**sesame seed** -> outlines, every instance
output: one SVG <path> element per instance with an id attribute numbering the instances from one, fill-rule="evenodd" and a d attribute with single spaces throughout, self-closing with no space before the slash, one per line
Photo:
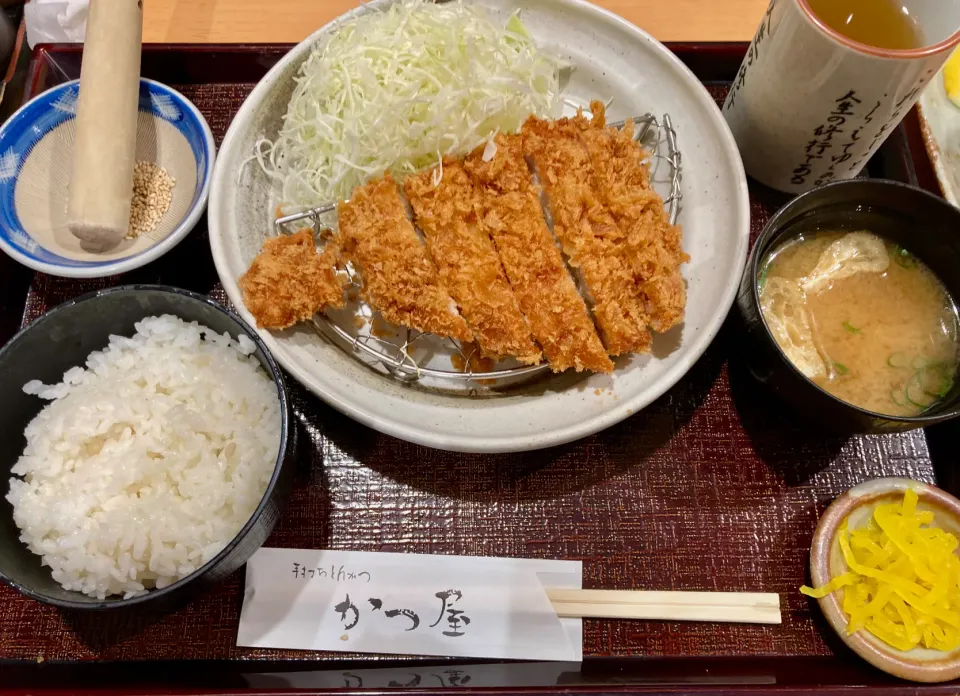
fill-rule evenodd
<path id="1" fill-rule="evenodd" d="M 132 239 L 153 232 L 169 208 L 172 201 L 172 191 L 177 181 L 163 168 L 152 162 L 139 161 L 135 163 L 133 182 L 133 194 L 129 227 L 127 238 Z"/>

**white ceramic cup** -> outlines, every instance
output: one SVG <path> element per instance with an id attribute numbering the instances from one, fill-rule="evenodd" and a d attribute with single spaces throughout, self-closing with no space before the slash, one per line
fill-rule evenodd
<path id="1" fill-rule="evenodd" d="M 881 49 L 856 42 L 826 26 L 811 10 L 807 0 L 772 0 L 725 102 L 724 113 L 739 146 L 747 173 L 762 183 L 782 191 L 798 193 L 832 181 L 854 177 L 918 99 L 925 85 L 934 77 L 960 39 L 960 2 L 953 0 L 896 0 L 920 27 L 924 47 L 908 50 Z"/>

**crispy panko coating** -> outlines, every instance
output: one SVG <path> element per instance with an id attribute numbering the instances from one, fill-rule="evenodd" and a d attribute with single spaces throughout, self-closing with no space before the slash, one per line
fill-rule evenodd
<path id="1" fill-rule="evenodd" d="M 595 180 L 595 189 L 626 236 L 635 280 L 645 299 L 650 326 L 657 332 L 664 332 L 683 322 L 686 302 L 686 287 L 681 274 L 681 265 L 690 258 L 682 249 L 681 228 L 670 224 L 661 197 L 650 187 L 649 172 L 643 163 L 650 157 L 633 138 L 633 123 L 629 121 L 624 129 L 604 128 L 604 108 L 601 102 L 591 102 L 595 126 L 584 128 L 582 134 L 589 153 Z"/>
<path id="2" fill-rule="evenodd" d="M 535 338 L 542 348 L 554 371 L 559 372 L 569 369 L 611 372 L 613 367 L 580 296 L 549 231 L 524 158 L 521 136 L 498 135 L 496 139 L 497 153 L 489 162 L 483 162 L 482 149 L 469 155 L 464 165 L 473 182 L 483 192 L 483 210 L 482 223 L 494 241 L 508 278 Z"/>
<path id="3" fill-rule="evenodd" d="M 346 256 L 356 265 L 362 279 L 361 297 L 388 322 L 420 331 L 468 342 L 474 338 L 465 321 L 456 311 L 454 302 L 447 291 L 406 213 L 404 202 L 393 178 L 387 175 L 354 190 L 351 201 L 338 204 L 339 228 Z"/>
<path id="4" fill-rule="evenodd" d="M 407 178 L 404 183 L 404 191 L 415 213 L 416 221 L 423 233 L 428 251 L 438 270 L 441 279 L 467 321 L 484 356 L 496 359 L 512 356 L 524 364 L 537 364 L 543 355 L 532 339 L 530 330 L 504 272 L 499 258 L 488 234 L 478 222 L 482 198 L 459 161 L 448 159 L 443 162 L 442 177 L 438 185 L 433 184 L 434 168 Z"/>
<path id="5" fill-rule="evenodd" d="M 261 251 L 239 281 L 246 307 L 254 316 L 259 328 L 284 329 L 302 321 L 308 321 L 317 313 L 328 307 L 338 308 L 344 306 L 344 293 L 335 271 L 340 249 L 336 241 L 330 240 L 320 254 L 316 248 L 312 232 L 306 229 L 291 235 L 283 235 L 266 240 Z"/>
<path id="6" fill-rule="evenodd" d="M 525 154 L 533 161 L 544 189 L 553 223 L 553 230 L 571 266 L 579 272 L 587 290 L 594 317 L 608 352 L 612 355 L 649 351 L 652 341 L 644 299 L 635 280 L 631 260 L 631 250 L 627 235 L 604 204 L 596 185 L 599 177 L 595 174 L 583 135 L 585 131 L 600 129 L 579 113 L 575 118 L 550 121 L 529 117 L 522 129 Z"/>

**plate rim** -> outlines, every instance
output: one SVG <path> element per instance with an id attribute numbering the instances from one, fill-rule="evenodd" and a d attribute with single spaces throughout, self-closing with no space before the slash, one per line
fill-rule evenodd
<path id="1" fill-rule="evenodd" d="M 934 107 L 927 102 L 934 97 L 928 95 L 929 90 L 942 88 L 942 70 L 936 74 L 938 79 L 932 80 L 921 96 L 916 105 L 918 121 L 925 152 L 933 170 L 941 195 L 955 206 L 959 206 L 958 193 L 947 181 L 947 174 L 943 154 L 926 112 Z"/>
<path id="2" fill-rule="evenodd" d="M 721 136 L 720 149 L 734 166 L 736 217 L 739 221 L 734 254 L 736 272 L 728 280 L 714 314 L 697 333 L 686 355 L 656 379 L 658 385 L 631 398 L 619 400 L 605 411 L 571 426 L 524 435 L 503 436 L 443 435 L 432 432 L 429 427 L 400 424 L 390 419 L 370 414 L 319 385 L 268 330 L 256 329 L 279 363 L 305 388 L 345 415 L 382 433 L 413 443 L 443 450 L 476 453 L 511 453 L 537 450 L 569 443 L 602 431 L 638 413 L 675 387 L 700 359 L 719 333 L 735 301 L 749 249 L 750 223 L 750 205 L 746 174 L 733 136 L 716 102 L 693 72 L 669 49 L 644 30 L 616 14 L 585 0 L 551 0 L 557 5 L 570 7 L 592 14 L 602 21 L 613 24 L 650 46 L 669 62 L 689 89 L 699 96 Z M 374 0 L 349 11 L 318 29 L 290 50 L 259 82 L 235 115 L 221 144 L 220 153 L 230 151 L 256 107 L 274 87 L 278 77 L 314 43 L 338 25 L 397 0 Z M 220 231 L 224 225 L 217 205 L 211 205 L 209 211 L 210 245 L 216 268 L 225 292 L 244 318 L 249 317 L 237 284 L 220 272 L 229 266 Z M 231 174 L 224 170 L 228 157 L 218 157 L 211 189 L 211 200 L 218 200 Z"/>

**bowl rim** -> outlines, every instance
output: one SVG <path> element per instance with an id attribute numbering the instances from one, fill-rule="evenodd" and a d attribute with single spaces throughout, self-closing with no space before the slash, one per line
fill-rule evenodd
<path id="1" fill-rule="evenodd" d="M 916 491 L 921 500 L 933 501 L 947 513 L 960 519 L 960 500 L 939 488 L 923 482 L 899 477 L 888 477 L 866 481 L 844 492 L 831 503 L 820 518 L 812 539 L 809 566 L 813 587 L 824 586 L 830 579 L 830 559 L 833 542 L 843 521 L 859 508 L 873 504 L 881 499 L 912 489 Z M 862 658 L 877 668 L 901 678 L 927 683 L 949 681 L 960 677 L 960 647 L 940 660 L 924 662 L 910 659 L 905 653 L 889 646 L 882 646 L 864 637 L 861 632 L 846 635 L 847 619 L 835 594 L 831 593 L 817 601 L 827 621 L 843 642 Z"/>
<path id="2" fill-rule="evenodd" d="M 238 325 L 264 356 L 269 375 L 277 390 L 281 415 L 281 436 L 277 455 L 270 480 L 256 509 L 234 537 L 215 556 L 189 575 L 163 588 L 151 590 L 144 594 L 129 598 L 107 599 L 91 601 L 65 600 L 51 597 L 26 587 L 10 579 L 0 570 L 0 581 L 33 599 L 65 609 L 84 610 L 107 610 L 125 608 L 151 602 L 175 592 L 201 576 L 211 567 L 218 564 L 234 550 L 262 516 L 277 485 L 289 448 L 295 439 L 287 436 L 293 423 L 288 391 L 282 371 L 266 345 L 255 331 L 235 312 L 207 296 L 177 287 L 157 284 L 128 284 L 90 292 L 65 302 L 50 310 L 23 328 L 0 349 L 0 365 L 8 352 L 27 332 L 39 329 L 65 311 L 79 304 L 94 301 L 106 296 L 121 293 L 158 292 L 186 297 L 203 303 L 225 315 Z"/>
<path id="3" fill-rule="evenodd" d="M 137 254 L 108 263 L 94 266 L 63 266 L 37 260 L 25 255 L 0 236 L 0 249 L 19 263 L 33 270 L 59 277 L 85 279 L 106 277 L 137 269 L 161 257 L 182 241 L 194 228 L 206 210 L 217 152 L 215 140 L 208 122 L 195 104 L 178 91 L 167 85 L 148 78 L 140 77 L 140 84 L 145 83 L 168 93 L 193 115 L 200 127 L 204 142 L 209 153 L 203 171 L 201 191 L 194 204 L 180 223 L 164 238 L 152 246 Z M 1 132 L 15 122 L 17 118 L 37 100 L 54 90 L 62 90 L 78 84 L 80 80 L 76 79 L 55 85 L 35 96 L 16 110 L 0 128 Z"/>
<path id="4" fill-rule="evenodd" d="M 757 281 L 761 263 L 766 258 L 768 250 L 763 248 L 769 244 L 771 238 L 785 228 L 781 221 L 809 197 L 821 195 L 825 190 L 863 186 L 904 189 L 916 194 L 939 206 L 944 206 L 960 217 L 960 212 L 943 198 L 916 186 L 893 180 L 883 179 L 850 179 L 826 184 L 807 191 L 790 200 L 776 211 L 765 226 L 754 244 L 745 271 L 744 279 L 749 281 L 751 307 L 760 320 L 765 338 L 773 347 L 780 359 L 793 374 L 803 380 L 806 386 L 832 401 L 835 406 L 844 408 L 861 416 L 875 420 L 912 425 L 917 429 L 960 416 L 960 403 L 953 407 L 942 411 L 930 410 L 915 416 L 898 416 L 871 411 L 836 397 L 818 385 L 801 372 L 786 355 L 772 334 L 760 303 L 760 292 Z"/>

